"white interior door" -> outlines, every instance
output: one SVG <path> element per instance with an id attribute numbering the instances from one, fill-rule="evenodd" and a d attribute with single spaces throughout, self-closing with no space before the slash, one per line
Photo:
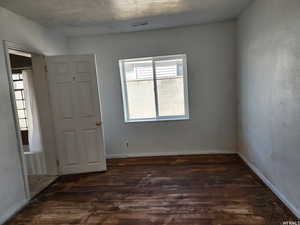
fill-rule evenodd
<path id="1" fill-rule="evenodd" d="M 54 117 L 55 130 L 58 152 L 60 173 L 65 174 L 91 172 L 106 170 L 106 164 L 104 150 L 103 132 L 101 123 L 100 100 L 98 90 L 97 77 L 95 63 L 95 57 L 92 55 L 77 55 L 75 56 L 55 56 L 47 57 L 48 77 L 50 85 L 50 94 Z"/>

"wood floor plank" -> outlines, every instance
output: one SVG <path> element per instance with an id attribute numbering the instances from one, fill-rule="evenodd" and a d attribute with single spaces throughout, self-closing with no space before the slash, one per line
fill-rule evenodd
<path id="1" fill-rule="evenodd" d="M 64 176 L 59 178 L 57 182 L 41 194 L 19 213 L 6 224 L 27 225 L 31 224 L 52 225 L 82 224 L 91 225 L 199 225 L 247 225 L 282 225 L 282 221 L 296 221 L 296 218 L 245 164 L 237 155 L 215 155 L 156 157 L 124 159 L 114 159 L 108 161 L 108 171 L 104 173 L 95 173 Z"/>

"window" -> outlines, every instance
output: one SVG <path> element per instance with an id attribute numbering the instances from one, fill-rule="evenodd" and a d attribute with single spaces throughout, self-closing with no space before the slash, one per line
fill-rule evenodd
<path id="1" fill-rule="evenodd" d="M 119 60 L 119 64 L 122 84 L 122 90 L 125 122 L 151 121 L 172 120 L 178 120 L 189 119 L 187 74 L 186 55 L 176 55 L 172 56 L 152 57 L 144 58 Z"/>
<path id="2" fill-rule="evenodd" d="M 17 113 L 19 121 L 19 123 L 21 131 L 29 130 L 28 129 L 28 125 L 26 109 L 25 100 L 24 90 L 23 77 L 22 73 L 13 73 L 12 77 L 15 94 L 16 103 Z"/>

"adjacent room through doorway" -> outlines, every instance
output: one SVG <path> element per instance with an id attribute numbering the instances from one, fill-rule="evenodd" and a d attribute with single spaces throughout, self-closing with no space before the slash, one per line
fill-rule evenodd
<path id="1" fill-rule="evenodd" d="M 12 95 L 14 98 L 14 107 L 16 114 L 16 125 L 17 131 L 20 136 L 20 141 L 24 162 L 24 171 L 28 184 L 30 197 L 33 197 L 54 181 L 58 177 L 55 175 L 47 175 L 46 165 L 41 126 L 37 101 L 37 94 L 34 79 L 32 61 L 32 55 L 33 54 L 15 50 L 9 50 L 9 55 L 11 70 L 11 83 L 13 88 Z"/>

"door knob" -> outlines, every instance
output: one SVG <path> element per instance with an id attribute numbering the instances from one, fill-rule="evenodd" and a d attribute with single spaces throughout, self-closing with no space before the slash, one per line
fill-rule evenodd
<path id="1" fill-rule="evenodd" d="M 101 121 L 96 121 L 96 126 L 99 126 L 97 127 L 101 126 Z"/>

